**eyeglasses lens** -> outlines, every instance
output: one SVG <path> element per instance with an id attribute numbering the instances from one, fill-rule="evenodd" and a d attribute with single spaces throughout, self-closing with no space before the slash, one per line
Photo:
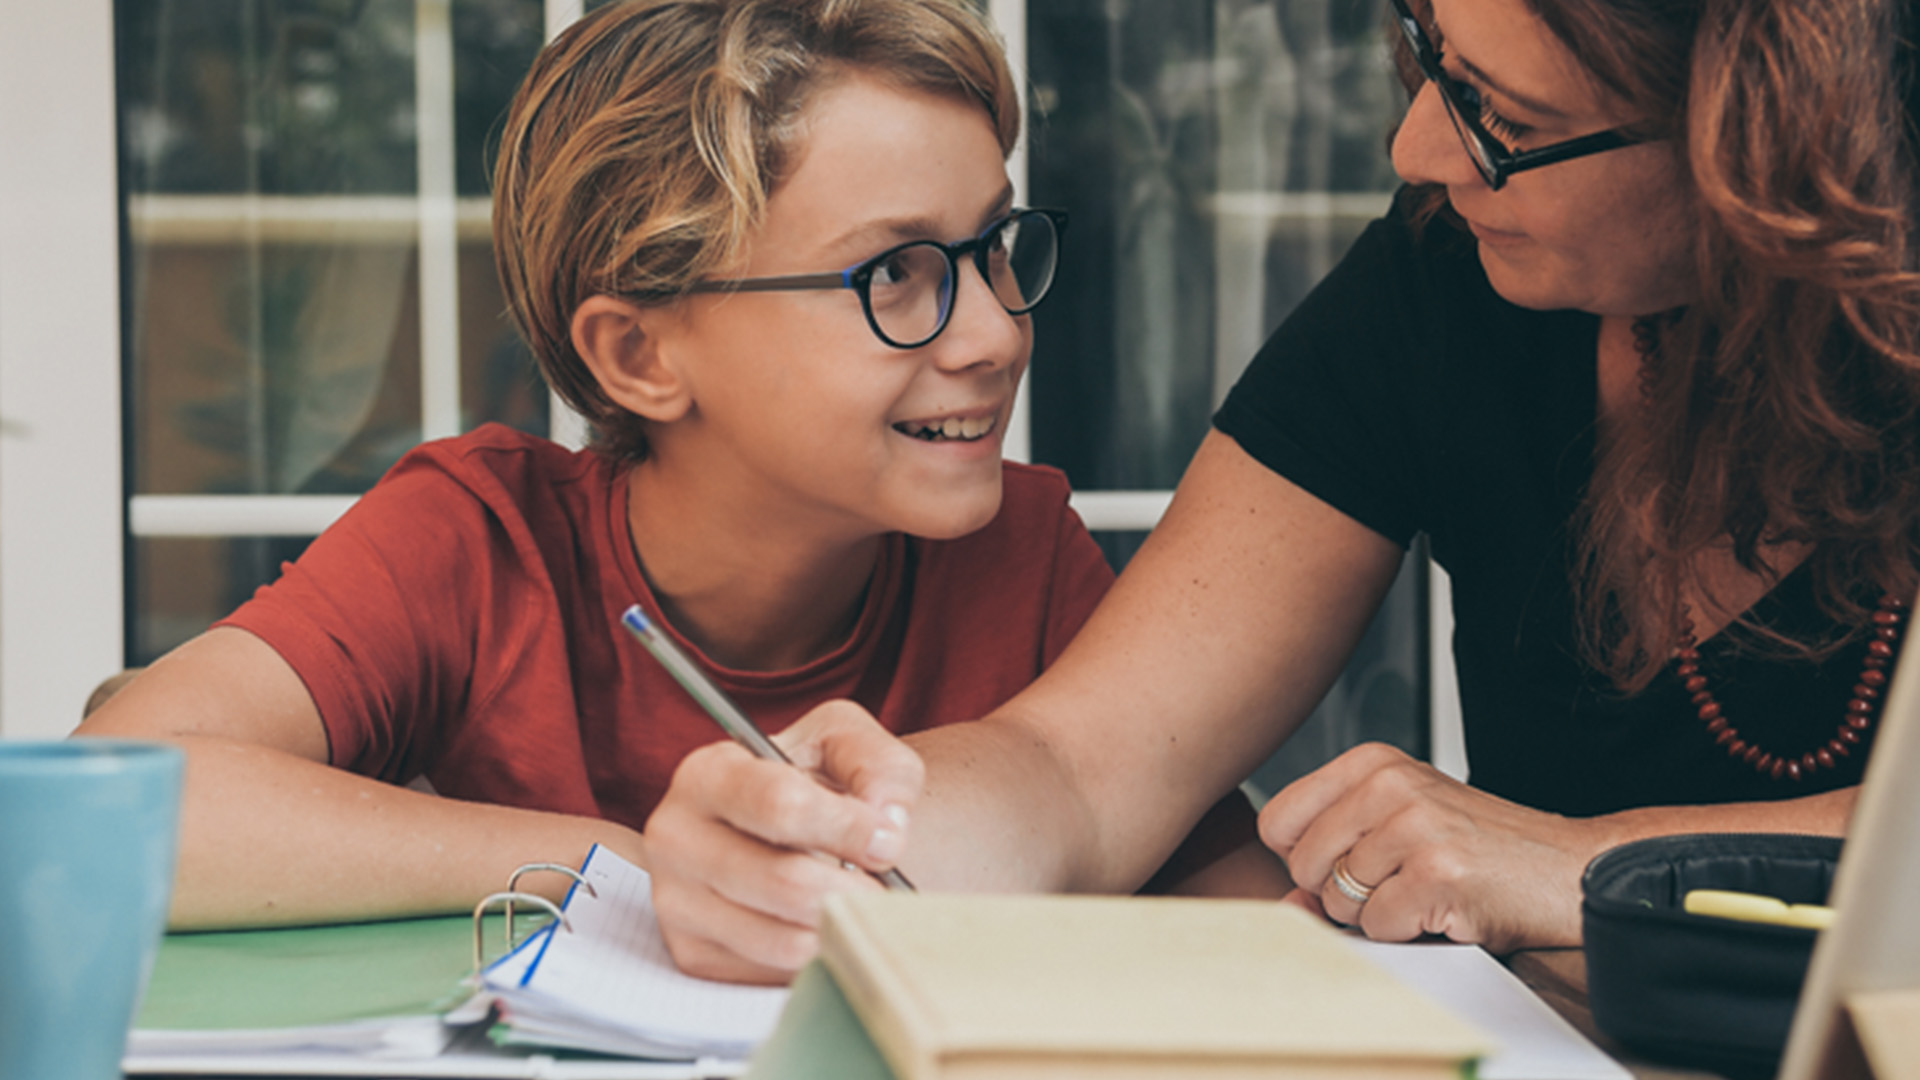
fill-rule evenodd
<path id="1" fill-rule="evenodd" d="M 1463 119 L 1460 110 L 1462 106 L 1458 104 L 1444 83 L 1436 81 L 1435 86 L 1440 93 L 1450 120 L 1458 136 L 1478 170 L 1488 184 L 1497 189 L 1501 186 L 1498 166 L 1492 159 L 1487 148 Z"/>
<path id="2" fill-rule="evenodd" d="M 1458 102 L 1449 77 L 1441 66 L 1438 56 L 1425 31 L 1402 2 L 1396 0 L 1395 5 L 1399 25 L 1424 76 L 1434 85 L 1442 100 L 1450 121 L 1476 167 L 1488 184 L 1497 190 L 1503 184 L 1500 169 L 1481 140 L 1464 121 L 1461 112 L 1463 104 Z"/>
<path id="3" fill-rule="evenodd" d="M 922 342 L 936 333 L 944 322 L 951 298 L 951 263 L 939 246 L 929 243 L 919 243 L 900 247 L 875 268 L 868 285 L 868 298 L 873 320 L 883 335 L 893 343 L 907 345 Z"/>
<path id="4" fill-rule="evenodd" d="M 928 241 L 901 246 L 875 267 L 867 285 L 869 306 L 874 323 L 885 339 L 904 348 L 924 344 L 943 328 L 954 300 L 954 266 L 943 246 Z M 996 297 L 1011 314 L 1022 314 L 1037 305 L 1049 289 L 1057 263 L 1058 239 L 1052 221 L 1042 213 L 1023 213 L 1013 216 L 979 239 L 980 266 Z"/>

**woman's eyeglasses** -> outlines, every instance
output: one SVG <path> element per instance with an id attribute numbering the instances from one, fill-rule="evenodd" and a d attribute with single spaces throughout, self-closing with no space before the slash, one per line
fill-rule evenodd
<path id="1" fill-rule="evenodd" d="M 898 245 L 841 272 L 700 281 L 689 292 L 774 291 L 847 288 L 858 292 L 869 327 L 886 345 L 909 350 L 928 344 L 944 330 L 951 319 L 960 259 L 969 258 L 1009 315 L 1025 314 L 1038 305 L 1050 289 L 1058 263 L 1060 239 L 1069 219 L 1066 211 L 1051 209 L 1019 209 L 991 225 L 973 239 L 951 244 L 924 239 Z"/>
<path id="2" fill-rule="evenodd" d="M 1441 65 L 1442 53 L 1409 10 L 1406 0 L 1390 0 L 1400 27 L 1425 78 L 1437 87 L 1455 130 L 1482 176 L 1492 190 L 1499 190 L 1511 174 L 1634 144 L 1642 141 L 1615 128 L 1530 150 L 1513 151 L 1488 131 L 1480 118 L 1485 107 L 1478 89 L 1450 77 Z"/>

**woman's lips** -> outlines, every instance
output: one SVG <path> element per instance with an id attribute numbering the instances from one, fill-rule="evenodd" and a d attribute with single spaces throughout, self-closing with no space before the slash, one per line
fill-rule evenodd
<path id="1" fill-rule="evenodd" d="M 1513 245 L 1526 239 L 1526 234 L 1490 228 L 1470 219 L 1466 220 L 1474 236 L 1481 242 L 1497 246 Z"/>

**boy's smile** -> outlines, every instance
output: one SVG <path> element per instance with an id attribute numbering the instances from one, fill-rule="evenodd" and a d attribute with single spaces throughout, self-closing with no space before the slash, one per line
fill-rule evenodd
<path id="1" fill-rule="evenodd" d="M 997 414 L 984 417 L 970 417 L 948 416 L 942 420 L 926 421 L 903 421 L 894 425 L 895 430 L 912 437 L 927 441 L 953 441 L 972 442 L 977 441 L 997 429 Z"/>

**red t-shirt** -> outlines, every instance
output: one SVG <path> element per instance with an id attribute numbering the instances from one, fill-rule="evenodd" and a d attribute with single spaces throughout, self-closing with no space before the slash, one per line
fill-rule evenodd
<path id="1" fill-rule="evenodd" d="M 410 453 L 272 584 L 224 621 L 265 639 L 301 676 L 324 721 L 334 765 L 399 783 L 425 774 L 439 793 L 457 798 L 606 818 L 639 828 L 664 793 L 675 766 L 689 750 L 722 737 L 713 722 L 619 624 L 619 614 L 636 601 L 660 617 L 630 541 L 624 470 L 605 458 L 491 424 L 465 436 L 425 444 Z M 1001 510 L 985 528 L 958 540 L 932 541 L 895 534 L 887 538 L 857 626 L 844 646 L 804 667 L 770 674 L 719 667 L 678 634 L 674 638 L 749 715 L 774 732 L 824 700 L 851 697 L 898 734 L 983 716 L 1033 680 L 1066 647 L 1113 579 L 1102 554 L 1068 504 L 1069 484 L 1055 469 L 1008 463 Z"/>

